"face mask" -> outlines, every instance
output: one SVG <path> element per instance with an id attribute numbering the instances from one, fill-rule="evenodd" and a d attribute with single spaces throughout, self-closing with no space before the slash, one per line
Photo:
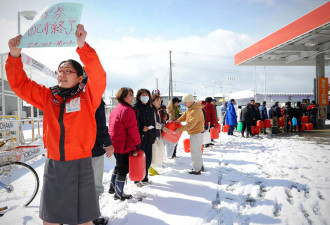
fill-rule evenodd
<path id="1" fill-rule="evenodd" d="M 145 103 L 146 104 L 149 100 L 149 96 L 141 96 L 141 102 Z"/>

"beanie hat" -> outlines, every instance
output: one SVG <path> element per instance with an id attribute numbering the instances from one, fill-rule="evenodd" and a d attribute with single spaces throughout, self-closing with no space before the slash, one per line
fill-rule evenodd
<path id="1" fill-rule="evenodd" d="M 188 93 L 184 95 L 182 99 L 183 102 L 193 102 L 194 100 L 194 98 L 192 94 Z"/>

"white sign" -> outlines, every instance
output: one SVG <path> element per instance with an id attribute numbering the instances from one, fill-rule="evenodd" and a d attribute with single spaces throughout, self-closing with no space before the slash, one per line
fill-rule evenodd
<path id="1" fill-rule="evenodd" d="M 7 121 L 0 121 L 0 132 L 2 132 L 17 131 L 18 129 L 18 123 L 17 121 L 9 120 Z"/>

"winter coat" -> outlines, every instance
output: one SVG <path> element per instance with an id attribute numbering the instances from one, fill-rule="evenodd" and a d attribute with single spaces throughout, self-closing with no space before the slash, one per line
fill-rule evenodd
<path id="1" fill-rule="evenodd" d="M 309 110 L 310 115 L 316 116 L 318 111 L 318 106 L 314 104 L 311 104 L 307 109 L 308 112 Z"/>
<path id="2" fill-rule="evenodd" d="M 303 116 L 303 109 L 300 107 L 296 106 L 294 109 L 294 117 L 297 118 L 302 118 Z"/>
<path id="3" fill-rule="evenodd" d="M 150 129 L 145 132 L 144 133 L 143 129 L 146 125 L 146 127 L 152 126 L 155 127 L 154 111 L 152 107 L 148 104 L 144 104 L 139 101 L 137 101 L 137 102 L 133 107 L 136 113 L 137 117 L 139 131 L 142 144 L 152 144 L 155 142 L 156 136 L 156 129 Z"/>
<path id="4" fill-rule="evenodd" d="M 111 145 L 113 145 L 112 144 L 108 130 L 108 127 L 106 126 L 105 109 L 105 104 L 103 100 L 104 99 L 101 99 L 101 103 L 95 114 L 95 118 L 97 125 L 97 132 L 95 144 L 92 150 L 92 157 L 97 157 L 105 154 L 105 148 Z"/>
<path id="5" fill-rule="evenodd" d="M 173 106 L 173 103 L 171 99 L 168 103 L 168 105 L 166 107 L 167 112 L 169 115 L 169 119 L 167 120 L 174 121 L 172 120 L 177 120 L 179 118 L 179 114 L 182 113 L 180 108 L 181 107 L 177 106 L 178 107 L 176 111 L 174 104 Z"/>
<path id="6" fill-rule="evenodd" d="M 251 104 L 251 108 L 253 120 L 257 120 L 258 116 L 257 113 L 258 115 L 257 108 L 256 106 Z"/>
<path id="7" fill-rule="evenodd" d="M 160 137 L 162 126 L 163 128 L 162 123 L 160 115 L 161 114 L 160 110 L 156 109 L 152 104 L 152 108 L 154 113 L 155 123 L 156 137 Z"/>
<path id="8" fill-rule="evenodd" d="M 237 117 L 234 106 L 233 105 L 231 102 L 229 102 L 227 107 L 226 114 L 225 122 L 227 125 L 234 126 L 237 124 Z"/>
<path id="9" fill-rule="evenodd" d="M 267 109 L 265 105 L 261 105 L 259 108 L 260 114 L 260 120 L 263 121 L 266 119 L 268 119 L 267 113 Z"/>
<path id="10" fill-rule="evenodd" d="M 294 109 L 290 106 L 286 106 L 286 108 L 284 110 L 284 114 L 286 117 L 287 118 L 291 120 L 293 118 L 294 114 Z"/>
<path id="11" fill-rule="evenodd" d="M 204 116 L 202 111 L 202 107 L 200 103 L 199 102 L 195 102 L 193 105 L 188 108 L 185 112 L 178 120 L 180 122 L 186 121 L 186 125 L 183 126 L 179 128 L 178 127 L 178 131 L 187 131 L 188 134 L 191 135 L 200 133 L 204 131 Z"/>
<path id="12" fill-rule="evenodd" d="M 217 124 L 216 117 L 216 112 L 214 106 L 210 103 L 207 102 L 205 105 L 204 109 L 203 107 L 205 113 L 206 121 L 206 123 L 207 127 L 210 122 L 210 126 L 215 126 L 213 125 Z"/>
<path id="13" fill-rule="evenodd" d="M 271 109 L 272 109 L 272 117 L 282 117 L 282 115 L 281 110 L 278 105 L 273 105 Z"/>
<path id="14" fill-rule="evenodd" d="M 268 112 L 269 118 L 270 119 L 272 119 L 273 118 L 273 114 L 272 107 L 271 107 Z"/>
<path id="15" fill-rule="evenodd" d="M 253 109 L 249 108 L 246 106 L 243 110 L 242 108 L 241 118 L 243 123 L 251 124 L 253 119 L 252 110 Z"/>
<path id="16" fill-rule="evenodd" d="M 24 71 L 21 58 L 15 58 L 9 55 L 6 64 L 6 70 L 8 81 L 12 90 L 21 98 L 44 112 L 43 121 L 43 139 L 45 147 L 47 150 L 47 157 L 57 161 L 66 161 L 92 157 L 92 149 L 95 143 L 97 129 L 95 119 L 95 113 L 100 104 L 101 98 L 105 89 L 106 83 L 106 74 L 94 49 L 85 43 L 84 47 L 76 50 L 79 55 L 82 62 L 85 66 L 84 68 L 88 76 L 88 80 L 84 88 L 84 82 L 80 84 L 78 90 L 75 95 L 67 98 L 60 97 L 58 93 L 58 89 L 53 89 L 53 92 L 48 88 L 29 79 Z M 81 104 L 79 108 L 74 108 L 73 105 Z M 68 108 L 73 110 L 68 112 Z"/>
<path id="17" fill-rule="evenodd" d="M 111 138 L 112 144 L 115 150 L 115 153 L 125 154 L 135 150 L 139 147 L 141 143 L 140 134 L 138 129 L 136 117 L 135 112 L 132 107 L 127 104 L 119 103 L 115 108 L 110 114 L 109 119 L 109 133 Z"/>
<path id="18" fill-rule="evenodd" d="M 241 118 L 242 109 L 238 108 L 240 109 L 237 109 L 237 122 L 241 122 L 242 121 Z"/>

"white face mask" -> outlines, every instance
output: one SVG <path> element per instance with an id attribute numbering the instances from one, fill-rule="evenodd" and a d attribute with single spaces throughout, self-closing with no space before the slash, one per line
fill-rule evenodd
<path id="1" fill-rule="evenodd" d="M 149 100 L 149 96 L 141 96 L 141 102 L 145 103 L 146 104 Z"/>

